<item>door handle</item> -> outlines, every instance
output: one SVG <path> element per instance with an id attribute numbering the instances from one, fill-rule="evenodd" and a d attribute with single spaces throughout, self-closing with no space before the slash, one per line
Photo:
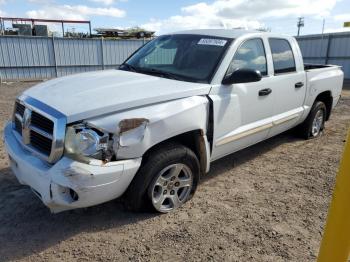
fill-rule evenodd
<path id="1" fill-rule="evenodd" d="M 303 82 L 299 82 L 295 84 L 295 88 L 300 88 L 304 86 L 304 83 Z"/>
<path id="2" fill-rule="evenodd" d="M 267 89 L 263 89 L 259 91 L 259 96 L 266 96 L 270 94 L 271 92 L 272 94 L 272 89 L 268 88 Z"/>

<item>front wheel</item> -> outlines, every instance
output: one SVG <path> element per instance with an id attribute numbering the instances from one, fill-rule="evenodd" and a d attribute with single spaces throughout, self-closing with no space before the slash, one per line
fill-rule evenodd
<path id="1" fill-rule="evenodd" d="M 191 193 L 194 177 L 193 172 L 190 167 L 185 164 L 181 163 L 175 163 L 167 166 L 156 175 L 149 188 L 150 189 L 148 193 L 150 198 L 152 202 L 153 207 L 159 212 L 166 213 L 173 210 L 178 208 L 187 201 Z"/>
<path id="2" fill-rule="evenodd" d="M 153 151 L 147 158 L 133 180 L 126 193 L 126 203 L 128 208 L 135 211 L 143 211 L 154 210 L 163 213 L 167 213 L 179 208 L 192 197 L 197 187 L 200 174 L 200 170 L 198 158 L 192 150 L 180 144 L 167 144 Z"/>

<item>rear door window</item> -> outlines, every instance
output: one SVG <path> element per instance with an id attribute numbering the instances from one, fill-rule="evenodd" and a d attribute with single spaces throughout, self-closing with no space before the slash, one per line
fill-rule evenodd
<path id="1" fill-rule="evenodd" d="M 273 61 L 274 69 L 275 74 L 287 73 L 292 72 L 296 72 L 296 67 L 295 60 L 293 54 L 293 52 L 289 42 L 285 39 L 276 39 L 272 38 L 268 40 L 270 45 Z"/>

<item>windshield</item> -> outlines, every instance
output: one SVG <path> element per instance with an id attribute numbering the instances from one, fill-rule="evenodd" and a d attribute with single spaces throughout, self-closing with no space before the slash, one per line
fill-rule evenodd
<path id="1" fill-rule="evenodd" d="M 196 82 L 209 83 L 220 61 L 232 39 L 209 36 L 183 34 L 185 35 L 167 35 L 161 36 L 150 42 L 141 48 L 122 64 L 119 69 L 163 77 L 185 81 Z"/>

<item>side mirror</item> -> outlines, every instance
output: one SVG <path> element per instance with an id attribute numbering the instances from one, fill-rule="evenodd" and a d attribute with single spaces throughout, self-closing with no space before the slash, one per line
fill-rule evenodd
<path id="1" fill-rule="evenodd" d="M 241 69 L 237 69 L 230 75 L 226 75 L 223 80 L 222 83 L 224 85 L 228 85 L 242 83 L 258 82 L 259 81 L 262 79 L 262 75 L 261 75 L 260 71 L 251 69 L 247 69 L 243 68 Z"/>

